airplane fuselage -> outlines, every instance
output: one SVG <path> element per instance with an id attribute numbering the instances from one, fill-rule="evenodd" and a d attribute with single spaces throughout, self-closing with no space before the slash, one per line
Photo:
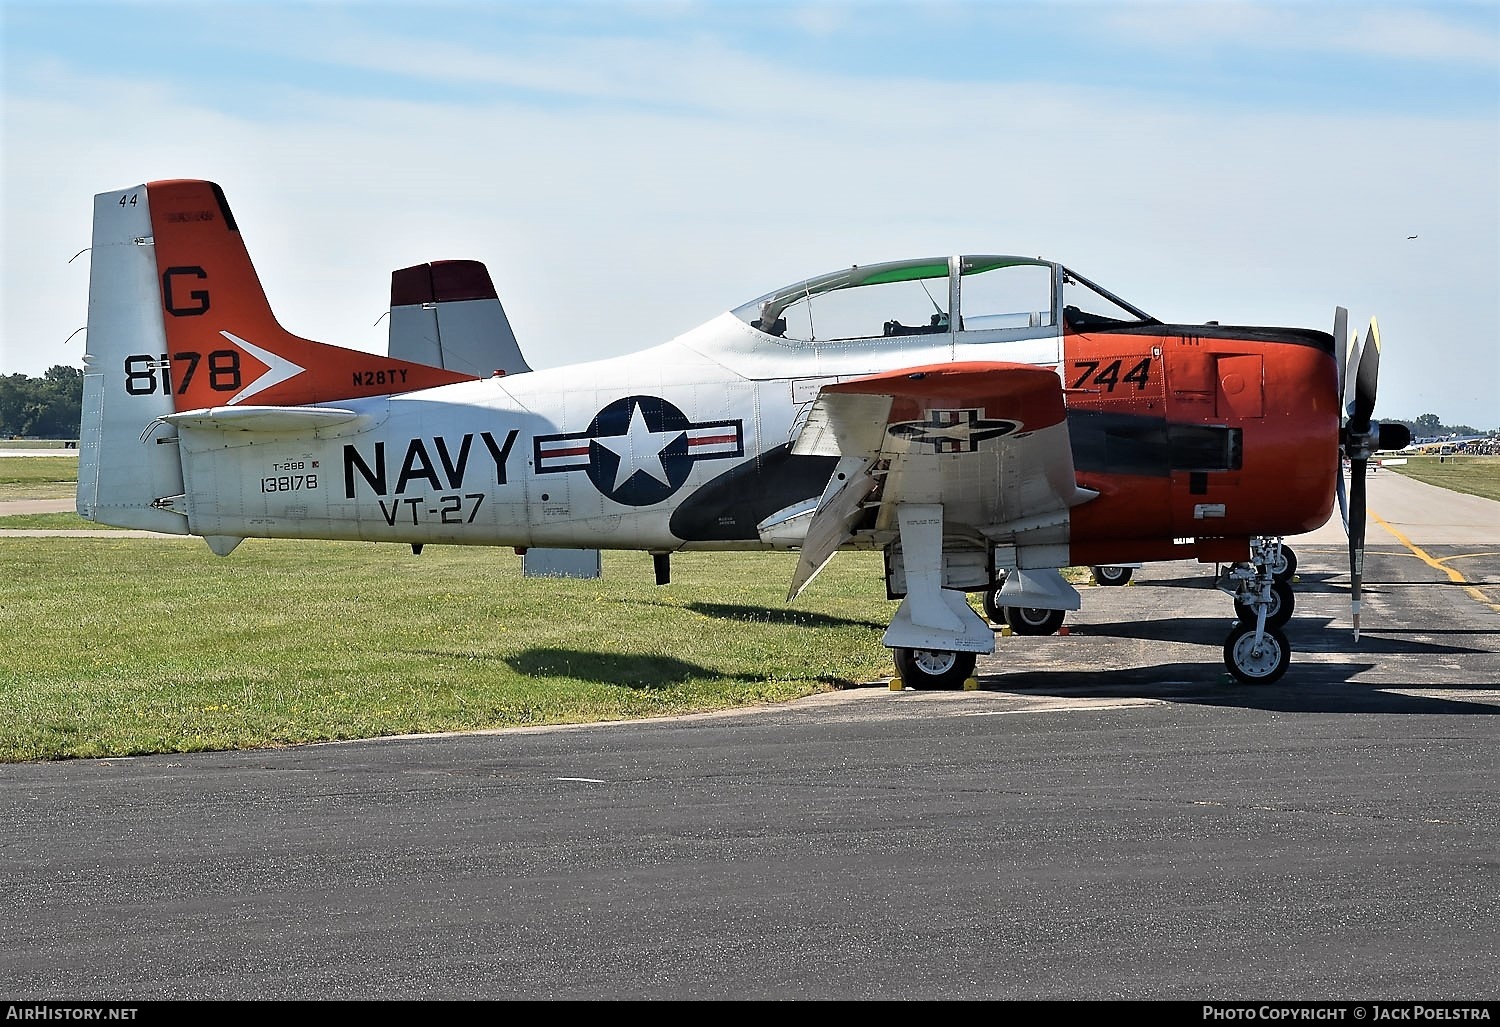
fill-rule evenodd
<path id="1" fill-rule="evenodd" d="M 784 532 L 765 525 L 822 494 L 835 460 L 792 454 L 791 444 L 822 384 L 942 359 L 1015 359 L 1057 370 L 1065 390 L 1068 426 L 1079 484 L 1100 494 L 1072 512 L 1071 544 L 1076 564 L 1173 558 L 1192 550 L 1211 560 L 1221 546 L 1238 552 L 1249 535 L 1301 533 L 1323 524 L 1332 509 L 1337 427 L 1335 368 L 1314 333 L 1290 332 L 1280 340 L 1253 339 L 1216 326 L 1160 326 L 1131 333 L 1074 333 L 1011 343 L 958 332 L 933 345 L 828 347 L 803 376 L 762 376 L 737 346 L 714 352 L 711 339 L 748 330 L 730 315 L 646 353 L 568 367 L 448 385 L 418 392 L 324 404 L 356 416 L 317 431 L 233 430 L 179 423 L 187 527 L 193 534 L 531 547 L 731 550 L 793 547 L 800 543 L 793 518 Z M 890 539 L 868 532 L 861 541 L 875 547 Z"/>

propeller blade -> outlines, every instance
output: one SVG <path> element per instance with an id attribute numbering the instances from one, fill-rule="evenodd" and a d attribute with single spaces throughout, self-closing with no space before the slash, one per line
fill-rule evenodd
<path id="1" fill-rule="evenodd" d="M 1338 394 L 1342 403 L 1346 389 L 1346 368 L 1349 343 L 1347 327 L 1347 309 L 1341 306 L 1336 308 L 1333 334 L 1337 373 Z"/>
<path id="2" fill-rule="evenodd" d="M 1351 580 L 1351 607 L 1354 641 L 1359 640 L 1367 508 L 1366 478 L 1369 458 L 1378 450 L 1387 432 L 1371 420 L 1375 408 L 1381 345 L 1377 320 L 1372 317 L 1362 345 L 1356 332 L 1350 339 L 1347 358 L 1340 368 L 1340 400 L 1344 405 L 1345 418 L 1340 433 L 1340 464 L 1336 492 L 1349 544 L 1349 561 Z M 1335 333 L 1341 335 L 1346 325 L 1347 311 L 1336 307 Z M 1349 483 L 1345 486 L 1342 464 L 1346 458 L 1349 462 Z M 1390 441 L 1395 441 L 1397 434 L 1393 428 Z"/>
<path id="3" fill-rule="evenodd" d="M 1372 317 L 1358 360 L 1354 368 L 1354 396 L 1349 408 L 1350 419 L 1349 425 L 1352 432 L 1367 433 L 1370 429 L 1370 419 L 1375 406 L 1381 344 L 1376 320 Z"/>
<path id="4" fill-rule="evenodd" d="M 1354 409 L 1354 381 L 1356 372 L 1362 356 L 1362 346 L 1357 332 L 1352 334 L 1349 340 L 1343 389 L 1340 398 L 1344 405 L 1343 418 L 1346 423 L 1352 417 Z"/>
<path id="5" fill-rule="evenodd" d="M 1366 513 L 1366 480 L 1367 459 L 1357 458 L 1351 461 L 1351 471 L 1348 522 L 1351 583 L 1351 607 L 1354 638 L 1356 644 L 1359 638 Z"/>
<path id="6" fill-rule="evenodd" d="M 1349 534 L 1350 526 L 1348 492 L 1342 467 L 1342 456 L 1339 461 L 1339 467 L 1336 479 L 1336 494 L 1342 522 L 1347 536 Z"/>

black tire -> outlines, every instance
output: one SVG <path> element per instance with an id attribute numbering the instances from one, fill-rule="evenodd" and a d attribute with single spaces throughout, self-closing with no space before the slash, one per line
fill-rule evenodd
<path id="1" fill-rule="evenodd" d="M 1061 626 L 1065 615 L 1065 611 L 1039 608 L 1006 607 L 1007 621 L 1013 632 L 1020 635 L 1041 636 L 1055 634 Z"/>
<path id="2" fill-rule="evenodd" d="M 1106 565 L 1097 565 L 1090 568 L 1096 584 L 1103 586 L 1122 586 L 1127 584 L 1133 576 L 1133 568 L 1129 567 Z"/>
<path id="3" fill-rule="evenodd" d="M 892 649 L 896 670 L 904 686 L 927 690 L 958 690 L 973 673 L 977 659 L 975 653 L 903 648 Z"/>
<path id="4" fill-rule="evenodd" d="M 1224 645 L 1224 661 L 1232 676 L 1242 683 L 1256 685 L 1270 684 L 1280 679 L 1290 664 L 1291 647 L 1279 628 L 1267 624 L 1260 648 L 1254 646 L 1255 625 L 1240 623 L 1232 629 Z"/>
<path id="5" fill-rule="evenodd" d="M 993 625 L 1003 625 L 1007 623 L 1006 612 L 1007 608 L 998 604 L 999 587 L 984 591 L 982 603 L 985 615 Z"/>
<path id="6" fill-rule="evenodd" d="M 1272 602 L 1267 612 L 1266 625 L 1280 628 L 1288 622 L 1293 614 L 1295 603 L 1294 592 L 1288 580 L 1273 579 L 1271 590 Z M 1234 605 L 1236 615 L 1240 621 L 1253 627 L 1256 620 L 1256 614 L 1253 605 L 1236 599 Z"/>
<path id="7" fill-rule="evenodd" d="M 1297 567 L 1297 558 L 1293 549 L 1283 544 L 1280 548 L 1281 558 L 1273 562 L 1269 568 L 1275 580 L 1290 582 L 1295 575 Z"/>

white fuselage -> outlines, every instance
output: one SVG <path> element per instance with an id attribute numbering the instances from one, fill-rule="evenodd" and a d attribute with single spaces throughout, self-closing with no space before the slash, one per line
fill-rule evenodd
<path id="1" fill-rule="evenodd" d="M 816 344 L 789 342 L 780 353 L 734 315 L 726 314 L 666 344 L 628 356 L 398 395 L 325 404 L 356 415 L 328 427 L 245 431 L 209 421 L 177 423 L 185 493 L 176 507 L 193 535 L 234 537 L 284 537 L 531 547 L 675 550 L 772 548 L 800 543 L 797 532 L 737 529 L 685 538 L 671 523 L 680 504 L 722 475 L 788 447 L 822 384 L 894 368 L 955 359 L 953 335 Z M 1060 338 L 986 343 L 977 332 L 963 357 L 1056 363 Z M 806 467 L 786 506 L 817 499 L 828 477 Z M 766 491 L 752 476 L 740 488 Z"/>

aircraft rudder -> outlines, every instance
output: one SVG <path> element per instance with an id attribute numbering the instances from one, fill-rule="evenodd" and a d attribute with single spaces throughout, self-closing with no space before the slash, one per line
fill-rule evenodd
<path id="1" fill-rule="evenodd" d="M 175 409 L 166 383 L 168 364 L 150 209 L 150 189 L 145 184 L 95 195 L 94 202 L 78 482 L 75 507 L 83 518 L 116 526 L 182 534 L 187 531 L 185 518 L 162 506 L 162 501 L 182 493 L 181 467 L 173 432 L 162 425 L 153 433 L 150 428 Z"/>

